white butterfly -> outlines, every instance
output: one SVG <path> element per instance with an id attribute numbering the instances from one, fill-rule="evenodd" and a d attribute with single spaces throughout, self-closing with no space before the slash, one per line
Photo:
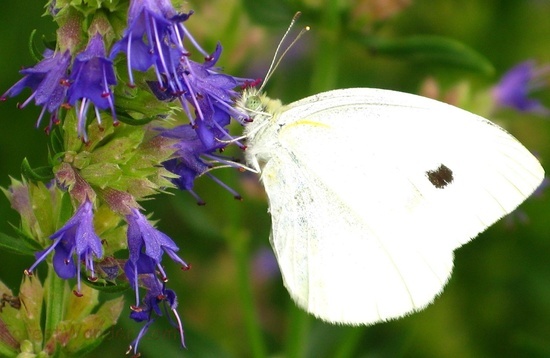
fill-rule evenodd
<path id="1" fill-rule="evenodd" d="M 269 199 L 269 210 L 272 216 L 271 242 L 281 270 L 285 286 L 298 305 L 323 320 L 354 325 L 372 323 L 402 316 L 425 307 L 440 293 L 451 275 L 454 250 L 469 241 L 503 216 L 511 212 L 531 194 L 543 180 L 544 172 L 536 158 L 506 131 L 485 119 L 455 107 L 420 96 L 380 89 L 352 88 L 321 93 L 285 106 L 253 89 L 246 90 L 239 103 L 254 120 L 244 128 L 249 147 L 245 153 L 248 164 L 259 171 Z"/>

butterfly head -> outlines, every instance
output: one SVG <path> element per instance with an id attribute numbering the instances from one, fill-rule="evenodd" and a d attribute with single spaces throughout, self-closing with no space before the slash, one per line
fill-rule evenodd
<path id="1" fill-rule="evenodd" d="M 240 110 L 246 117 L 245 122 L 252 122 L 260 114 L 264 113 L 265 107 L 263 99 L 266 96 L 261 93 L 261 91 L 254 87 L 246 87 L 241 96 L 236 103 L 236 108 Z"/>
<path id="2" fill-rule="evenodd" d="M 244 106 L 247 111 L 254 112 L 261 111 L 262 107 L 262 102 L 259 93 L 255 93 L 257 94 L 251 94 L 246 97 L 245 100 Z"/>

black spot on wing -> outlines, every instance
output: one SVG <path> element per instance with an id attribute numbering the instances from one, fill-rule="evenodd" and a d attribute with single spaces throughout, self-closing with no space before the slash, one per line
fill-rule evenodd
<path id="1" fill-rule="evenodd" d="M 440 189 L 444 188 L 448 185 L 453 182 L 453 172 L 446 165 L 440 164 L 438 168 L 434 170 L 429 170 L 426 172 L 426 176 L 430 182 L 435 188 Z"/>

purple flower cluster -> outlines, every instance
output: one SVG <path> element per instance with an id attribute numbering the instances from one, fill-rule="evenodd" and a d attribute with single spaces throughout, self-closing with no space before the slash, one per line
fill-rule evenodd
<path id="1" fill-rule="evenodd" d="M 162 312 L 159 306 L 160 303 L 164 303 L 163 307 L 172 311 L 177 320 L 176 326 L 180 333 L 182 347 L 184 342 L 182 323 L 176 310 L 177 306 L 177 298 L 175 292 L 164 287 L 168 280 L 167 276 L 161 265 L 162 256 L 165 252 L 172 260 L 180 264 L 183 270 L 187 270 L 191 267 L 175 253 L 180 250 L 175 243 L 166 235 L 154 228 L 148 221 L 144 215 L 140 213 L 138 209 L 132 209 L 132 213 L 126 217 L 128 224 L 127 234 L 129 253 L 129 259 L 124 268 L 125 273 L 136 295 L 136 304 L 131 306 L 132 312 L 129 316 L 137 322 L 147 321 L 129 348 L 137 355 L 137 348 L 141 339 L 155 319 L 153 313 L 162 317 Z M 139 292 L 140 284 L 147 292 L 143 300 L 143 305 L 140 305 L 140 299 Z M 156 275 L 160 272 L 160 278 Z"/>
<path id="2" fill-rule="evenodd" d="M 167 276 L 161 265 L 162 256 L 165 253 L 174 261 L 180 264 L 183 270 L 189 269 L 189 265 L 175 253 L 180 250 L 177 246 L 169 237 L 152 226 L 144 215 L 140 213 L 138 209 L 131 209 L 132 213 L 126 216 L 126 220 L 128 224 L 127 237 L 128 241 L 129 259 L 125 266 L 125 272 L 130 282 L 136 291 L 136 306 L 139 306 L 138 275 L 145 274 L 155 274 L 156 270 L 160 273 L 162 281 L 167 281 Z"/>
<path id="3" fill-rule="evenodd" d="M 177 321 L 176 325 L 180 333 L 182 345 L 184 345 L 183 332 L 181 321 L 176 311 L 177 305 L 177 299 L 175 293 L 165 287 L 168 278 L 161 264 L 163 254 L 167 254 L 172 260 L 180 264 L 183 270 L 187 270 L 191 267 L 176 254 L 179 249 L 172 239 L 153 227 L 144 215 L 140 213 L 138 209 L 131 209 L 131 214 L 125 216 L 128 224 L 127 235 L 129 258 L 124 267 L 125 273 L 136 296 L 136 304 L 131 306 L 132 312 L 130 317 L 138 322 L 147 321 L 137 337 L 131 345 L 136 354 L 138 343 L 155 319 L 153 313 L 162 317 L 162 312 L 159 305 L 164 302 L 174 314 Z M 58 276 L 64 279 L 77 278 L 77 289 L 73 292 L 77 296 L 81 296 L 81 283 L 80 278 L 81 262 L 89 273 L 88 279 L 94 283 L 97 279 L 94 268 L 94 257 L 99 260 L 103 255 L 102 241 L 95 232 L 93 222 L 93 203 L 87 199 L 61 229 L 54 233 L 50 238 L 53 242 L 48 248 L 37 253 L 35 262 L 25 273 L 30 276 L 38 265 L 54 250 L 53 267 Z M 140 302 L 139 287 L 144 287 L 147 292 L 144 299 Z"/>
<path id="4" fill-rule="evenodd" d="M 36 105 L 43 107 L 37 122 L 38 127 L 46 111 L 50 113 L 50 121 L 45 131 L 50 132 L 53 125 L 60 122 L 60 110 L 74 105 L 77 109 L 78 127 L 78 134 L 87 142 L 86 126 L 87 120 L 86 115 L 91 101 L 96 109 L 96 119 L 100 121 L 99 109 L 103 110 L 110 108 L 115 123 L 116 119 L 112 92 L 110 86 L 117 84 L 114 72 L 112 61 L 106 57 L 105 49 L 102 36 L 98 33 L 89 40 L 86 50 L 76 55 L 71 67 L 71 55 L 68 49 L 64 52 L 48 50 L 44 51 L 44 59 L 32 68 L 24 69 L 19 72 L 25 76 L 0 97 L 2 101 L 19 94 L 27 86 L 33 91 L 30 97 L 18 107 L 23 108 L 34 99 Z"/>
<path id="5" fill-rule="evenodd" d="M 133 352 L 134 356 L 139 356 L 138 349 L 139 343 L 155 320 L 155 316 L 163 316 L 163 311 L 168 316 L 168 309 L 171 310 L 177 322 L 170 320 L 173 326 L 177 327 L 180 334 L 180 341 L 183 348 L 185 346 L 183 326 L 180 318 L 176 310 L 177 306 L 177 298 L 175 292 L 165 287 L 165 283 L 161 281 L 153 274 L 142 274 L 140 280 L 142 285 L 147 292 L 143 300 L 143 305 L 132 307 L 132 312 L 129 317 L 137 322 L 146 322 L 142 327 L 137 336 L 132 342 L 127 353 Z M 132 287 L 137 291 L 139 287 L 134 287 L 132 283 Z"/>
<path id="6" fill-rule="evenodd" d="M 59 277 L 66 279 L 77 277 L 77 290 L 73 292 L 80 297 L 81 286 L 80 275 L 80 262 L 84 263 L 87 271 L 89 272 L 89 280 L 94 281 L 98 279 L 95 275 L 93 256 L 99 259 L 103 256 L 103 251 L 101 241 L 94 231 L 93 218 L 92 201 L 86 200 L 78 209 L 71 219 L 70 218 L 62 228 L 49 237 L 55 241 L 45 250 L 36 253 L 36 262 L 24 273 L 31 275 L 36 266 L 44 260 L 51 252 L 55 250 L 53 258 L 53 267 Z"/>
<path id="7" fill-rule="evenodd" d="M 212 153 L 226 146 L 234 140 L 225 128 L 232 118 L 242 122 L 247 116 L 234 107 L 234 99 L 239 95 L 234 89 L 245 84 L 247 80 L 220 73 L 220 69 L 215 66 L 221 55 L 222 47 L 218 44 L 214 52 L 209 54 L 201 48 L 187 30 L 183 24 L 193 13 L 178 14 L 168 0 L 133 0 L 128 15 L 128 26 L 122 39 L 114 45 L 110 55 L 112 59 L 121 52 L 126 52 L 130 85 L 134 85 L 133 70 L 146 71 L 153 66 L 157 81 L 147 82 L 153 93 L 161 100 L 171 99 L 179 101 L 191 124 L 170 130 L 162 131 L 161 135 L 178 139 L 176 157 L 164 164 L 166 168 L 180 177 L 175 182 L 181 190 L 189 190 L 199 203 L 204 203 L 192 190 L 195 178 L 207 172 L 212 166 L 204 162 L 201 157 L 206 156 L 212 159 Z M 190 54 L 183 45 L 186 38 L 204 58 L 204 62 L 199 63 L 190 59 Z M 236 192 L 229 189 L 237 198 Z"/>

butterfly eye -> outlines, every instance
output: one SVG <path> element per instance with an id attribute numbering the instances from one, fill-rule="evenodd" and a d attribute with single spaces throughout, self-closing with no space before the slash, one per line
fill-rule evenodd
<path id="1" fill-rule="evenodd" d="M 261 100 L 259 96 L 253 95 L 246 99 L 245 105 L 246 109 L 253 111 L 257 111 L 260 110 L 261 106 Z"/>

